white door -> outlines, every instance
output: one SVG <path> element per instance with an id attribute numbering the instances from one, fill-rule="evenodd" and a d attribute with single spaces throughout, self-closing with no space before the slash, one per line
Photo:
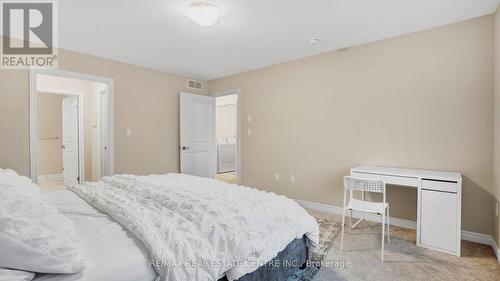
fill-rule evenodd
<path id="1" fill-rule="evenodd" d="M 79 181 L 79 155 L 78 132 L 78 126 L 79 122 L 78 117 L 78 97 L 68 97 L 63 99 L 62 104 L 62 138 L 63 160 L 63 165 L 64 185 L 70 187 L 77 185 Z"/>
<path id="2" fill-rule="evenodd" d="M 428 190 L 421 190 L 421 237 L 421 245 L 424 246 L 440 249 L 450 253 L 457 254 L 459 250 L 457 241 L 461 237 L 457 233 L 457 221 L 458 215 L 457 204 L 458 196 L 456 193 Z"/>
<path id="3" fill-rule="evenodd" d="M 100 177 L 110 176 L 109 167 L 109 139 L 108 130 L 109 126 L 108 115 L 108 109 L 109 105 L 108 100 L 108 90 L 99 92 L 99 135 L 100 135 L 99 139 L 100 161 Z"/>
<path id="4" fill-rule="evenodd" d="M 215 98 L 207 96 L 197 95 L 185 93 L 180 93 L 180 159 L 181 173 L 204 177 L 213 178 L 214 174 L 215 153 L 214 140 L 214 104 Z"/>

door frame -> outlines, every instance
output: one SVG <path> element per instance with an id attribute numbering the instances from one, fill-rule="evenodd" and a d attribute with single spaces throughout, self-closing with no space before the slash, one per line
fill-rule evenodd
<path id="1" fill-rule="evenodd" d="M 38 151 L 37 140 L 38 136 L 37 113 L 38 113 L 37 106 L 37 75 L 41 74 L 89 81 L 92 82 L 98 82 L 106 84 L 108 88 L 108 106 L 107 110 L 108 126 L 108 134 L 107 136 L 109 165 L 108 166 L 109 176 L 114 175 L 114 80 L 111 78 L 80 73 L 56 69 L 30 69 L 29 74 L 29 125 L 30 129 L 29 136 L 29 161 L 30 177 L 34 183 L 38 183 L 37 163 Z M 79 123 L 79 163 L 80 183 L 85 181 L 84 142 L 84 128 L 83 124 L 84 110 L 83 93 L 78 93 L 79 97 L 78 103 L 79 105 Z M 44 92 L 67 95 L 75 95 L 75 92 L 63 91 L 59 89 L 41 89 L 40 92 Z"/>
<path id="2" fill-rule="evenodd" d="M 241 88 L 232 89 L 216 92 L 208 94 L 216 99 L 218 97 L 230 95 L 237 95 L 236 112 L 237 117 L 236 123 L 237 129 L 236 133 L 237 137 L 237 168 L 236 166 L 237 183 L 241 185 L 241 91 Z M 215 154 L 217 151 L 216 118 L 216 101 L 214 101 L 214 108 L 213 112 L 214 116 L 214 148 Z M 217 167 L 218 158 L 216 154 L 214 158 L 215 164 L 214 162 L 214 167 Z M 217 172 L 214 168 L 214 179 Z"/>

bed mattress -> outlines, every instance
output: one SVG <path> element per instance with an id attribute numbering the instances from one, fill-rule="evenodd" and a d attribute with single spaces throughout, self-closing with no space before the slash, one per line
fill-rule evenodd
<path id="1" fill-rule="evenodd" d="M 141 242 L 105 213 L 99 211 L 72 192 L 67 190 L 61 190 L 52 192 L 42 193 L 44 199 L 55 206 L 60 212 L 72 220 L 77 231 L 86 261 L 86 268 L 82 273 L 68 275 L 64 274 L 38 274 L 34 280 L 41 281 L 57 281 L 61 280 L 68 281 L 78 280 L 83 281 L 95 281 L 99 280 L 116 281 L 140 281 L 156 280 L 157 272 L 149 264 L 149 254 Z"/>

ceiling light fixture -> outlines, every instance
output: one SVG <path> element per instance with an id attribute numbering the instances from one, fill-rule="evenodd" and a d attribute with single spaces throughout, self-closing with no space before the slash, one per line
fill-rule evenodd
<path id="1" fill-rule="evenodd" d="M 312 46 L 317 45 L 318 45 L 320 41 L 320 39 L 318 38 L 313 38 L 309 40 L 308 43 L 310 45 L 314 45 Z"/>
<path id="2" fill-rule="evenodd" d="M 211 26 L 215 24 L 219 21 L 219 9 L 215 6 L 211 4 L 204 2 L 196 2 L 189 5 L 185 12 L 185 16 L 189 19 L 196 24 L 200 26 L 205 27 Z"/>

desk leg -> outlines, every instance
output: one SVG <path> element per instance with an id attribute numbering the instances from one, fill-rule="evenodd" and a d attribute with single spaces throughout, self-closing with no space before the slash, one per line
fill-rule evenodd
<path id="1" fill-rule="evenodd" d="M 362 193 L 362 201 L 365 201 L 365 190 L 363 190 Z M 364 220 L 365 218 L 365 212 L 362 212 L 362 215 L 361 220 Z"/>
<path id="2" fill-rule="evenodd" d="M 417 247 L 419 247 L 421 243 L 420 242 L 421 222 L 421 195 L 422 179 L 420 178 L 418 179 L 417 198 L 417 214 L 416 233 L 416 243 Z"/>

